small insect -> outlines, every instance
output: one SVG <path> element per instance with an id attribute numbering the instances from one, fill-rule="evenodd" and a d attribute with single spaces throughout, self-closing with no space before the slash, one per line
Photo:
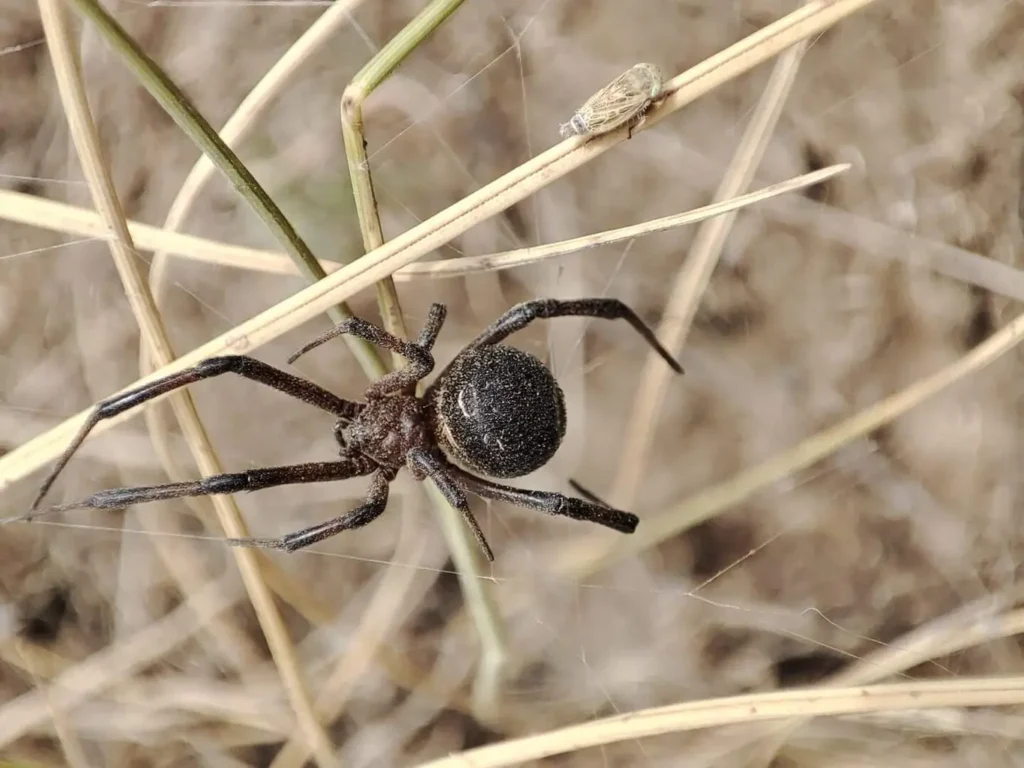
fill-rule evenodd
<path id="1" fill-rule="evenodd" d="M 553 375 L 536 357 L 500 342 L 538 319 L 577 316 L 626 320 L 677 374 L 683 370 L 631 308 L 616 299 L 586 298 L 574 300 L 536 299 L 511 308 L 460 351 L 420 398 L 415 393 L 417 383 L 435 369 L 432 348 L 446 317 L 445 305 L 433 304 L 418 339 L 409 343 L 359 318 L 348 318 L 302 348 L 289 362 L 338 335 L 351 334 L 396 353 L 408 360 L 407 367 L 387 374 L 367 387 L 364 402 L 347 401 L 316 385 L 246 355 L 211 357 L 189 368 L 101 401 L 45 480 L 29 513 L 0 522 L 26 522 L 45 514 L 83 508 L 116 509 L 156 500 L 235 493 L 286 485 L 335 481 L 369 475 L 371 482 L 365 503 L 336 518 L 275 539 L 227 539 L 227 544 L 294 552 L 339 533 L 372 523 L 386 508 L 390 483 L 404 467 L 417 481 L 430 477 L 449 503 L 461 513 L 488 559 L 494 557 L 468 505 L 466 493 L 547 513 L 598 524 L 623 533 L 633 533 L 639 521 L 635 515 L 598 503 L 554 493 L 507 486 L 483 478 L 519 478 L 545 465 L 560 446 L 566 431 L 565 397 Z M 173 390 L 229 372 L 269 387 L 333 415 L 339 456 L 337 460 L 261 468 L 206 477 L 200 480 L 101 491 L 82 500 L 42 510 L 38 507 L 56 478 L 94 426 Z"/>
<path id="2" fill-rule="evenodd" d="M 564 139 L 576 135 L 593 136 L 609 132 L 626 124 L 630 124 L 630 131 L 643 123 L 650 105 L 661 95 L 664 80 L 662 74 L 654 64 L 641 63 L 635 65 L 592 96 L 579 108 L 569 121 L 560 126 L 560 133 Z"/>

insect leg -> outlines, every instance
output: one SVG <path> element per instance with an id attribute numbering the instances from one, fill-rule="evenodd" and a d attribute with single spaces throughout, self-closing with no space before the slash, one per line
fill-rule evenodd
<path id="1" fill-rule="evenodd" d="M 647 112 L 651 102 L 648 102 L 634 120 L 629 123 L 627 134 L 628 139 L 632 139 L 632 132 L 644 124 L 647 118 Z"/>
<path id="2" fill-rule="evenodd" d="M 99 422 L 111 418 L 167 393 L 199 381 L 229 373 L 233 373 L 255 382 L 262 384 L 342 418 L 353 418 L 361 409 L 361 405 L 340 398 L 313 383 L 279 370 L 254 358 L 246 356 L 222 356 L 207 359 L 192 367 L 106 399 L 97 405 L 42 485 L 31 508 L 36 509 L 49 490 L 55 480 L 90 432 Z"/>

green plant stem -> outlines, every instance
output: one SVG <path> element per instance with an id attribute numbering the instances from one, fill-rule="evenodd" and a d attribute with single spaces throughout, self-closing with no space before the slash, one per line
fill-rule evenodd
<path id="1" fill-rule="evenodd" d="M 276 204 L 237 156 L 194 106 L 188 98 L 126 31 L 96 0 L 64 0 L 80 15 L 95 25 L 109 46 L 119 55 L 141 84 L 183 131 L 210 159 L 262 219 L 275 238 L 292 258 L 301 273 L 314 282 L 326 277 L 326 272 Z M 364 370 L 379 375 L 386 370 L 375 348 L 363 340 L 346 336 L 345 340 Z M 343 303 L 326 310 L 334 324 L 352 315 L 350 309 Z"/>
<path id="2" fill-rule="evenodd" d="M 350 92 L 357 89 L 350 85 L 343 96 L 341 110 L 343 135 L 352 189 L 365 252 L 369 252 L 385 243 L 383 235 L 363 137 L 361 103 L 352 98 Z M 390 276 L 376 283 L 377 298 L 385 328 L 393 334 L 402 338 L 408 337 L 394 281 Z M 399 367 L 405 363 L 397 353 L 392 353 L 393 368 Z"/>
<path id="3" fill-rule="evenodd" d="M 346 88 L 341 101 L 341 122 L 354 198 L 366 252 L 372 251 L 384 243 L 376 199 L 370 173 L 363 128 L 362 103 L 420 43 L 461 6 L 464 0 L 434 0 L 393 38 L 359 71 Z M 390 332 L 403 338 L 408 337 L 393 278 L 389 277 L 377 283 L 378 302 L 385 326 Z M 397 357 L 393 360 L 397 366 L 403 363 Z"/>
<path id="4" fill-rule="evenodd" d="M 365 65 L 345 89 L 340 106 L 342 130 L 354 199 L 365 250 L 369 253 L 385 243 L 367 155 L 362 112 L 362 103 L 415 48 L 460 6 L 464 0 L 434 0 Z M 428 491 L 456 568 L 467 607 L 481 642 L 482 656 L 474 686 L 473 701 L 477 716 L 485 720 L 494 720 L 496 713 L 506 656 L 503 625 L 487 580 L 482 573 L 483 561 L 475 541 L 470 536 L 460 513 L 455 510 L 431 482 Z M 399 337 L 408 338 L 394 281 L 390 276 L 376 283 L 379 308 L 386 328 Z M 393 358 L 396 366 L 404 364 L 396 354 Z"/>

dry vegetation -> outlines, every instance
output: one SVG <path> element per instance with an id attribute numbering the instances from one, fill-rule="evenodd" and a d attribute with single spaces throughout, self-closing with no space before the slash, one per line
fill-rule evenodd
<path id="1" fill-rule="evenodd" d="M 490 586 L 507 628 L 507 684 L 494 722 L 473 719 L 468 699 L 479 647 L 432 510 L 419 486 L 406 477 L 393 485 L 390 512 L 372 525 L 293 556 L 272 555 L 279 606 L 313 699 L 338 665 L 348 665 L 342 712 L 323 724 L 343 766 L 410 766 L 466 748 L 647 707 L 824 682 L 832 676 L 846 684 L 1020 674 L 1017 562 L 1021 559 L 1020 356 L 1014 350 L 913 410 L 693 528 L 583 579 L 570 578 L 560 560 L 593 531 L 580 524 L 480 505 L 479 518 L 498 556 Z M 883 0 L 812 39 L 752 186 L 756 188 L 842 161 L 855 168 L 820 186 L 739 213 L 680 355 L 688 376 L 672 381 L 659 410 L 634 511 L 651 518 L 956 361 L 1018 316 L 1019 278 L 984 281 L 988 260 L 1016 268 L 1020 247 L 1024 9 L 1003 0 Z M 0 528 L 0 754 L 18 765 L 302 765 L 279 755 L 283 742 L 303 738 L 235 564 L 207 504 L 161 503 L 117 513 L 69 513 L 53 524 Z M 557 128 L 594 89 L 631 64 L 648 59 L 675 75 L 798 7 L 795 0 L 473 0 L 453 14 L 364 105 L 369 156 L 385 234 L 392 238 L 558 142 Z M 0 212 L 0 456 L 139 377 L 139 331 L 104 242 L 9 222 Z M 453 241 L 438 257 L 481 254 L 559 240 L 690 209 L 710 202 L 771 73 L 771 62 L 728 83 Z M 573 750 L 549 765 L 688 766 L 1017 765 L 1022 756 L 1013 709 L 960 709 L 954 696 L 946 710 L 820 719 L 787 727 L 747 723 Z M 424 6 L 420 0 L 370 0 L 298 74 L 238 152 L 321 258 L 347 262 L 362 252 L 338 121 L 338 97 L 359 66 Z M 447 302 L 450 319 L 436 350 L 442 361 L 500 311 L 527 296 L 614 295 L 659 324 L 698 228 L 677 229 L 507 272 L 398 283 L 408 325 L 417 330 L 431 301 Z M 215 126 L 221 126 L 250 88 L 322 11 L 322 7 L 225 2 L 191 5 L 107 4 Z M 550 360 L 570 398 L 570 433 L 556 460 L 522 484 L 564 490 L 569 475 L 601 494 L 613 490 L 646 352 L 616 325 L 562 320 L 517 336 L 516 343 Z M 4 188 L 90 207 L 33 1 L 0 0 L 0 179 Z M 78 32 L 91 105 L 128 218 L 158 226 L 198 153 L 87 25 Z M 232 378 L 195 387 L 196 405 L 225 468 L 242 468 L 332 456 L 331 421 L 290 400 Z M 175 259 L 157 296 L 179 355 L 302 289 L 301 279 Z M 68 501 L 102 488 L 166 481 L 167 471 L 140 417 L 88 442 L 53 492 Z M 364 491 L 358 483 L 265 491 L 239 500 L 253 534 L 273 536 L 334 515 Z M 272 249 L 269 234 L 220 177 L 201 196 L 183 230 L 219 240 Z M 345 396 L 357 397 L 366 381 L 342 343 L 299 362 L 300 371 Z M 258 349 L 257 357 L 277 365 L 328 321 L 321 317 Z M 0 516 L 24 510 L 42 473 L 2 489 Z M 167 429 L 174 464 L 196 472 L 176 425 Z M 372 290 L 349 300 L 357 315 L 379 318 Z"/>

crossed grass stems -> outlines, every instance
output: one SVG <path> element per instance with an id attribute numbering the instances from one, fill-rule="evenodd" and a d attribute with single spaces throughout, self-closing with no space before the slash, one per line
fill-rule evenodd
<path id="1" fill-rule="evenodd" d="M 360 211 L 360 222 L 364 235 L 364 241 L 367 245 L 367 250 L 373 250 L 380 247 L 380 243 L 374 244 L 373 241 L 378 238 L 382 244 L 383 240 L 379 235 L 379 225 L 376 221 L 376 211 L 374 206 L 371 212 L 367 213 Z M 386 296 L 387 292 L 386 284 L 381 290 L 382 315 L 386 318 L 386 322 L 390 318 L 400 318 L 400 312 L 397 312 L 397 306 L 394 302 L 389 304 L 389 300 Z M 350 116 L 355 115 L 356 119 L 349 119 L 349 125 L 355 127 L 355 135 L 362 136 L 359 132 L 361 129 L 361 117 L 358 113 L 358 105 L 361 100 L 357 100 L 348 102 L 350 108 L 349 113 Z M 436 20 L 438 24 L 460 4 L 458 3 L 450 3 L 435 3 L 431 4 L 431 8 L 437 10 L 440 15 Z M 359 167 L 356 171 L 365 170 L 365 179 L 368 184 L 369 181 L 369 171 L 367 166 L 364 161 L 359 161 Z M 77 5 L 81 7 L 92 5 L 91 0 L 68 0 L 73 4 Z M 396 65 L 393 63 L 384 68 L 389 72 Z M 845 3 L 846 6 L 855 10 L 855 3 Z M 355 158 L 356 154 L 354 152 L 349 154 L 350 162 Z M 844 5 L 844 3 L 833 3 L 829 5 L 835 6 Z M 362 74 L 373 68 L 369 65 Z M 379 66 L 381 61 L 375 58 L 375 63 Z M 372 88 L 364 90 L 364 97 Z M 380 75 L 381 80 L 386 76 L 386 72 Z M 407 49 L 410 50 L 416 46 L 414 44 Z M 355 111 L 351 110 L 352 105 L 356 106 Z M 348 137 L 346 133 L 346 144 L 348 144 Z M 357 186 L 354 179 L 353 187 Z M 401 35 L 395 39 L 397 40 L 403 36 Z M 847 9 L 846 13 L 853 12 Z M 676 108 L 682 105 L 677 103 Z M 868 3 L 862 3 L 859 5 L 865 5 Z M 352 82 L 355 84 L 358 78 Z M 811 30 L 808 34 L 814 33 Z M 385 53 L 386 49 L 380 53 Z M 368 187 L 371 191 L 373 187 Z M 362 146 L 361 140 L 359 143 Z"/>

